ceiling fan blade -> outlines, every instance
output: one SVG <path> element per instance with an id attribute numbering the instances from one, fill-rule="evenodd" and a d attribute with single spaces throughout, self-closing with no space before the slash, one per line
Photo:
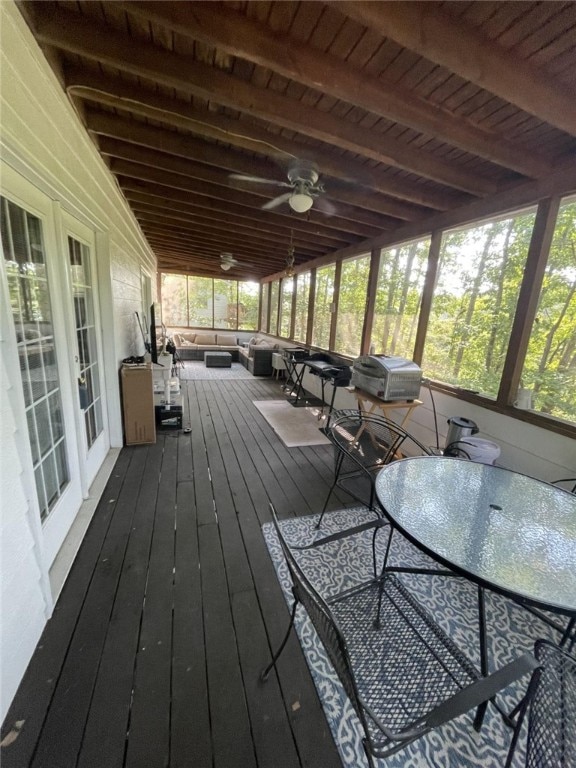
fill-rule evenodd
<path id="1" fill-rule="evenodd" d="M 314 207 L 319 210 L 323 213 L 328 216 L 332 216 L 337 213 L 337 209 L 334 204 L 324 197 L 319 197 L 315 200 Z"/>
<path id="2" fill-rule="evenodd" d="M 289 200 L 293 193 L 289 192 L 281 195 L 269 201 L 260 207 L 264 210 L 269 210 L 273 209 L 277 207 L 283 203 Z"/>
<path id="3" fill-rule="evenodd" d="M 243 181 L 251 183 L 255 183 L 278 186 L 283 187 L 292 187 L 289 183 L 282 181 L 275 180 L 258 177 L 239 174 L 230 174 L 228 178 L 238 181 Z"/>

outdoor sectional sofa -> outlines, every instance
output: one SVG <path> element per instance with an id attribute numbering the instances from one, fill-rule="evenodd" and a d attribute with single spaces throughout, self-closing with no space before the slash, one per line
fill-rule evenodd
<path id="1" fill-rule="evenodd" d="M 239 358 L 240 363 L 254 376 L 268 376 L 272 374 L 272 355 L 274 351 L 278 351 L 278 344 L 264 337 L 253 336 L 247 344 L 240 349 Z"/>
<path id="2" fill-rule="evenodd" d="M 254 334 L 250 339 L 240 340 L 235 334 L 215 331 L 169 330 L 167 335 L 172 338 L 181 360 L 203 360 L 205 351 L 225 351 L 231 353 L 233 362 L 240 362 L 253 376 L 272 376 L 272 354 L 286 348 L 295 348 L 293 343 L 280 341 L 274 337 L 259 333 Z"/>
<path id="3" fill-rule="evenodd" d="M 208 351 L 214 351 L 229 352 L 232 356 L 232 361 L 238 362 L 240 347 L 237 336 L 229 333 L 211 332 L 181 331 L 175 331 L 169 334 L 172 338 L 177 350 L 180 359 L 185 360 L 204 360 L 204 353 Z"/>

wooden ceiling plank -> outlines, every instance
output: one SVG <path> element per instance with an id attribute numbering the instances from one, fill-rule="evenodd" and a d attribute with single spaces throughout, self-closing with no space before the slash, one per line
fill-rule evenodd
<path id="1" fill-rule="evenodd" d="M 240 239 L 228 234 L 218 234 L 212 235 L 198 231 L 189 233 L 174 231 L 167 231 L 161 227 L 141 221 L 140 226 L 145 235 L 154 241 L 167 244 L 180 245 L 187 247 L 192 244 L 197 243 L 212 247 L 218 252 L 229 249 L 233 250 L 244 255 L 260 256 L 265 259 L 272 258 L 283 259 L 287 252 L 287 248 L 266 249 L 262 248 L 256 248 Z"/>
<path id="2" fill-rule="evenodd" d="M 282 265 L 285 261 L 287 250 L 259 253 L 247 248 L 241 243 L 234 241 L 223 239 L 216 241 L 205 238 L 198 234 L 192 237 L 179 239 L 175 236 L 165 240 L 163 235 L 157 235 L 152 228 L 148 234 L 149 239 L 156 247 L 175 250 L 177 248 L 184 252 L 188 252 L 196 250 L 201 250 L 207 255 L 219 256 L 224 251 L 231 251 L 236 256 L 250 258 L 254 265 L 262 267 L 269 267 L 271 263 Z"/>
<path id="3" fill-rule="evenodd" d="M 225 187 L 207 182 L 199 181 L 192 178 L 171 173 L 128 161 L 113 159 L 110 165 L 110 171 L 116 175 L 127 176 L 171 188 L 184 190 L 209 197 L 231 202 L 248 207 L 259 207 L 261 203 L 261 198 L 244 192 L 237 193 Z M 348 220 L 344 223 L 336 217 L 323 216 L 324 222 L 320 225 L 318 221 L 322 214 L 316 213 L 314 219 L 317 225 L 322 226 L 325 231 L 329 229 L 335 230 L 348 239 L 356 239 L 355 235 L 365 238 L 367 232 L 374 231 L 375 227 L 360 226 Z M 285 217 L 287 223 L 293 218 L 289 212 L 276 214 Z"/>
<path id="4" fill-rule="evenodd" d="M 535 178 L 550 173 L 550 162 L 542 158 L 533 159 L 515 145 L 474 126 L 408 92 L 406 81 L 396 84 L 370 75 L 333 54 L 324 54 L 285 36 L 273 35 L 268 29 L 226 8 L 197 4 L 190 9 L 174 4 L 169 7 L 163 2 L 133 2 L 127 4 L 128 10 L 167 25 L 183 34 L 188 34 L 219 46 L 232 55 L 247 58 L 254 63 L 280 73 L 289 79 L 298 81 L 317 91 L 330 94 L 337 98 L 437 137 L 506 167 Z M 417 62 L 415 54 L 407 51 L 402 54 L 405 60 L 402 68 L 408 72 Z M 404 73 L 398 72 L 399 80 Z"/>
<path id="5" fill-rule="evenodd" d="M 105 78 L 83 69 L 66 69 L 67 90 L 70 96 L 77 96 L 157 120 L 169 125 L 189 130 L 197 135 L 221 141 L 261 154 L 282 158 L 298 156 L 305 159 L 316 160 L 321 170 L 331 176 L 362 184 L 384 194 L 406 201 L 439 210 L 445 210 L 468 201 L 464 195 L 445 190 L 437 192 L 396 179 L 392 181 L 389 175 L 376 168 L 353 161 L 341 159 L 318 146 L 311 147 L 307 137 L 290 138 L 279 135 L 279 128 L 274 132 L 250 121 L 233 119 L 225 115 L 199 110 L 182 102 L 172 100 L 144 90 L 122 80 Z"/>
<path id="6" fill-rule="evenodd" d="M 196 218 L 193 221 L 177 215 L 170 216 L 161 210 L 150 210 L 140 204 L 133 207 L 133 211 L 138 220 L 165 227 L 167 232 L 173 230 L 182 231 L 187 230 L 195 232 L 202 232 L 216 235 L 220 233 L 224 234 L 230 231 L 230 226 L 221 221 Z M 260 235 L 253 232 L 246 232 L 234 226 L 234 232 L 245 239 L 246 244 L 252 247 L 261 247 L 266 249 L 275 248 L 284 239 L 287 245 L 290 241 L 290 237 L 286 234 L 283 239 L 279 237 L 273 238 Z M 299 243 L 299 250 L 307 256 L 320 255 L 335 248 L 308 248 Z M 295 247 L 297 242 L 293 240 Z"/>
<path id="7" fill-rule="evenodd" d="M 120 188 L 125 192 L 132 192 L 141 193 L 162 200 L 176 201 L 182 203 L 190 203 L 196 208 L 223 213 L 230 212 L 237 216 L 260 225 L 262 223 L 276 226 L 278 224 L 283 228 L 287 227 L 306 236 L 312 236 L 327 247 L 332 247 L 339 242 L 346 242 L 346 233 L 340 233 L 335 230 L 328 230 L 315 222 L 295 215 L 288 217 L 270 211 L 266 212 L 237 204 L 229 200 L 218 200 L 189 191 L 180 190 L 163 186 L 150 186 L 149 181 L 119 176 Z"/>
<path id="8" fill-rule="evenodd" d="M 389 36 L 402 45 L 443 66 L 522 109 L 571 134 L 576 136 L 576 96 L 574 92 L 525 60 L 504 49 L 501 45 L 484 37 L 481 33 L 451 17 L 436 6 L 428 7 L 426 3 L 372 2 L 368 0 L 341 0 L 334 4 L 341 12 L 370 28 L 379 30 L 383 36 Z"/>
<path id="9" fill-rule="evenodd" d="M 125 36 L 83 21 L 73 14 L 52 8 L 48 13 L 39 15 L 36 31 L 39 40 L 90 58 L 113 64 L 122 70 L 145 76 L 156 81 L 237 109 L 246 113 L 292 129 L 383 163 L 402 167 L 451 187 L 478 196 L 492 194 L 497 190 L 493 183 L 476 176 L 472 178 L 461 170 L 397 142 L 376 137 L 370 132 L 286 98 L 269 89 L 262 90 L 218 70 L 174 54 L 134 42 Z"/>
<path id="10" fill-rule="evenodd" d="M 158 198 L 154 199 L 132 193 L 125 193 L 126 199 L 130 202 L 132 209 L 135 213 L 141 211 L 164 216 L 169 219 L 173 219 L 177 221 L 199 221 L 206 224 L 213 223 L 217 226 L 229 227 L 233 225 L 235 230 L 245 233 L 248 238 L 252 233 L 265 235 L 264 239 L 271 240 L 276 243 L 279 237 L 290 238 L 290 234 L 294 230 L 264 230 L 255 223 L 251 226 L 247 219 L 241 219 L 232 215 L 221 214 L 220 216 L 215 213 L 191 206 L 179 205 L 173 202 L 164 202 Z M 317 236 L 312 240 L 307 240 L 297 235 L 293 236 L 294 245 L 311 252 L 323 252 L 334 249 L 334 242 L 322 245 L 318 241 Z"/>
<path id="11" fill-rule="evenodd" d="M 221 242 L 230 230 L 225 228 L 219 228 L 212 226 L 198 226 L 194 228 L 186 227 L 184 222 L 167 221 L 142 211 L 136 209 L 135 214 L 143 230 L 151 230 L 167 238 L 171 236 L 183 236 L 186 232 L 188 237 L 203 237 L 212 241 Z M 236 241 L 242 243 L 244 247 L 257 253 L 270 254 L 287 251 L 290 238 L 285 238 L 284 247 L 279 248 L 279 242 L 282 246 L 282 240 L 278 240 L 273 244 L 268 241 L 258 240 L 251 237 Z M 305 248 L 298 247 L 299 254 L 307 259 L 314 258 L 329 252 L 329 249 L 311 251 Z M 244 233 L 236 233 L 240 236 Z"/>
<path id="12" fill-rule="evenodd" d="M 216 171 L 225 186 L 232 186 L 256 193 L 261 190 L 264 197 L 273 197 L 265 192 L 273 191 L 273 186 L 236 183 L 228 175 L 222 175 L 222 168 L 239 173 L 253 175 L 274 181 L 285 182 L 286 178 L 279 166 L 232 152 L 214 144 L 210 144 L 175 133 L 170 133 L 139 123 L 87 110 L 85 114 L 86 125 L 89 131 L 99 134 L 99 146 L 102 153 L 139 161 L 185 174 L 194 175 L 194 170 L 198 168 L 198 162 L 191 165 L 176 161 L 176 157 L 197 159 L 204 165 L 213 166 L 221 170 Z M 376 224 L 385 227 L 387 223 L 392 226 L 398 223 L 395 219 L 404 218 L 414 219 L 426 213 L 420 209 L 404 204 L 396 205 L 388 199 L 380 199 L 377 194 L 367 195 L 344 189 L 340 186 L 333 186 L 327 182 L 327 198 L 382 214 L 383 218 Z M 410 210 L 410 215 L 387 219 L 383 217 L 395 215 L 396 209 L 406 214 Z M 141 147 L 160 151 L 145 155 Z M 209 173 L 206 178 L 215 181 L 216 177 Z M 284 190 L 279 186 L 276 194 L 281 194 Z M 361 215 L 352 217 L 362 220 Z"/>
<path id="13" fill-rule="evenodd" d="M 230 250 L 239 255 L 248 256 L 253 259 L 260 255 L 262 264 L 273 260 L 282 263 L 288 250 L 273 250 L 256 249 L 251 246 L 231 237 L 219 236 L 210 237 L 209 235 L 200 233 L 192 233 L 188 236 L 182 234 L 172 233 L 147 225 L 143 222 L 140 226 L 147 239 L 152 243 L 168 247 L 188 248 L 195 246 L 209 246 L 219 253 Z"/>

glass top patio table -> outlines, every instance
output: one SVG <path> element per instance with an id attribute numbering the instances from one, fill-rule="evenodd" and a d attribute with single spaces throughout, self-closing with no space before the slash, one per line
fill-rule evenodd
<path id="1" fill-rule="evenodd" d="M 391 522 L 410 540 L 435 559 L 479 584 L 532 604 L 572 615 L 576 615 L 576 496 L 552 485 L 503 468 L 453 458 L 424 456 L 399 460 L 384 467 L 376 478 L 376 494 Z"/>

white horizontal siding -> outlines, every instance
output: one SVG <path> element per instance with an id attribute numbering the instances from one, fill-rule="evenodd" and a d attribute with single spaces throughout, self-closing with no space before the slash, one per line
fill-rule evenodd
<path id="1" fill-rule="evenodd" d="M 156 269 L 155 259 L 118 187 L 81 123 L 14 3 L 0 1 L 0 108 L 2 116 L 0 143 L 3 162 L 9 164 L 55 202 L 56 207 L 69 212 L 97 233 L 96 255 L 101 301 L 106 375 L 112 445 L 122 444 L 117 369 L 123 357 L 141 352 L 142 342 L 134 313 L 142 311 L 141 270 L 154 277 Z M 51 610 L 48 582 L 47 564 L 43 562 L 40 524 L 30 502 L 30 467 L 22 466 L 23 454 L 20 441 L 28 439 L 22 399 L 5 396 L 10 384 L 4 375 L 0 392 L 0 415 L 2 450 L 0 454 L 0 523 L 2 620 L 0 624 L 2 692 L 0 715 L 3 719 Z M 5 343 L 0 343 L 0 353 L 5 361 Z"/>

